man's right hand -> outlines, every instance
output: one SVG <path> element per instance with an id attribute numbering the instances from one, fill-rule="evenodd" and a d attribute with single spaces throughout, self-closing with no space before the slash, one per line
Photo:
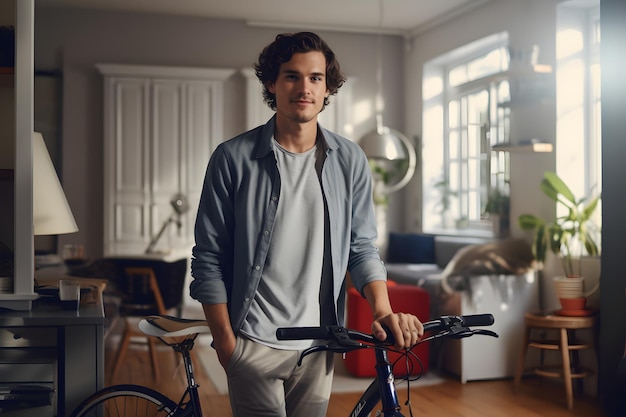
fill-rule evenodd
<path id="1" fill-rule="evenodd" d="M 229 361 L 235 349 L 236 343 L 236 339 L 235 335 L 231 330 L 229 338 L 226 334 L 225 337 L 220 337 L 218 342 L 218 340 L 214 338 L 214 342 L 213 345 L 217 353 L 218 359 L 225 371 Z"/>
<path id="2" fill-rule="evenodd" d="M 204 304 L 202 305 L 205 316 L 213 337 L 213 345 L 216 350 L 220 364 L 226 370 L 229 361 L 234 351 L 236 343 L 236 337 L 231 326 L 228 312 L 227 303 L 221 304 Z"/>

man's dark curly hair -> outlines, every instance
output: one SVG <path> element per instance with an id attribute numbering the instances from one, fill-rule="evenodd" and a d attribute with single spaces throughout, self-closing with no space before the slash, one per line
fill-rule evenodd
<path id="1" fill-rule="evenodd" d="M 276 96 L 268 90 L 267 85 L 277 80 L 279 72 L 280 65 L 291 60 L 292 56 L 296 53 L 304 53 L 314 51 L 319 51 L 323 53 L 326 59 L 326 85 L 330 95 L 335 95 L 346 80 L 341 70 L 334 53 L 327 44 L 317 34 L 310 32 L 301 32 L 297 33 L 285 33 L 277 35 L 275 41 L 266 46 L 259 56 L 258 63 L 255 64 L 255 71 L 256 75 L 263 86 L 263 94 L 264 100 L 272 110 L 276 110 Z M 329 100 L 327 96 L 324 100 L 324 107 L 329 104 Z"/>

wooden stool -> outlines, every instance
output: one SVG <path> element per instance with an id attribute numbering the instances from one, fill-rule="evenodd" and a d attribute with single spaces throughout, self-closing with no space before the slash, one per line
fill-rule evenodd
<path id="1" fill-rule="evenodd" d="M 582 379 L 592 374 L 591 370 L 580 367 L 578 359 L 578 351 L 586 349 L 595 349 L 597 333 L 597 314 L 579 317 L 563 316 L 542 312 L 538 313 L 525 313 L 525 336 L 516 371 L 513 388 L 518 389 L 525 366 L 526 354 L 529 347 L 541 350 L 541 358 L 540 365 L 532 370 L 535 374 L 546 377 L 560 378 L 564 380 L 568 410 L 573 409 L 573 396 L 572 383 L 573 379 L 578 379 L 580 388 Z M 560 336 L 558 340 L 540 340 L 531 338 L 532 329 L 551 329 L 560 331 Z M 543 356 L 544 350 L 557 350 L 561 352 L 562 363 L 557 366 L 543 365 Z M 593 338 L 591 343 L 576 343 L 574 332 L 578 329 L 593 329 Z"/>

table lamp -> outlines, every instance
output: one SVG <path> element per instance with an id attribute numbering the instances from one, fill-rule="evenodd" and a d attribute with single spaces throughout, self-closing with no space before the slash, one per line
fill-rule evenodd
<path id="1" fill-rule="evenodd" d="M 38 132 L 33 132 L 33 221 L 34 235 L 56 235 L 77 232 L 78 228 L 62 188 L 44 141 L 42 134 Z"/>

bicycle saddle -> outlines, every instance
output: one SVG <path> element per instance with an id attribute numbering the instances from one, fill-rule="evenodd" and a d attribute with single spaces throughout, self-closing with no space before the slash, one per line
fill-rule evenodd
<path id="1" fill-rule="evenodd" d="M 140 330 L 147 335 L 158 337 L 177 337 L 203 333 L 210 333 L 210 328 L 205 320 L 187 319 L 164 315 L 156 315 L 143 318 L 138 325 Z"/>

